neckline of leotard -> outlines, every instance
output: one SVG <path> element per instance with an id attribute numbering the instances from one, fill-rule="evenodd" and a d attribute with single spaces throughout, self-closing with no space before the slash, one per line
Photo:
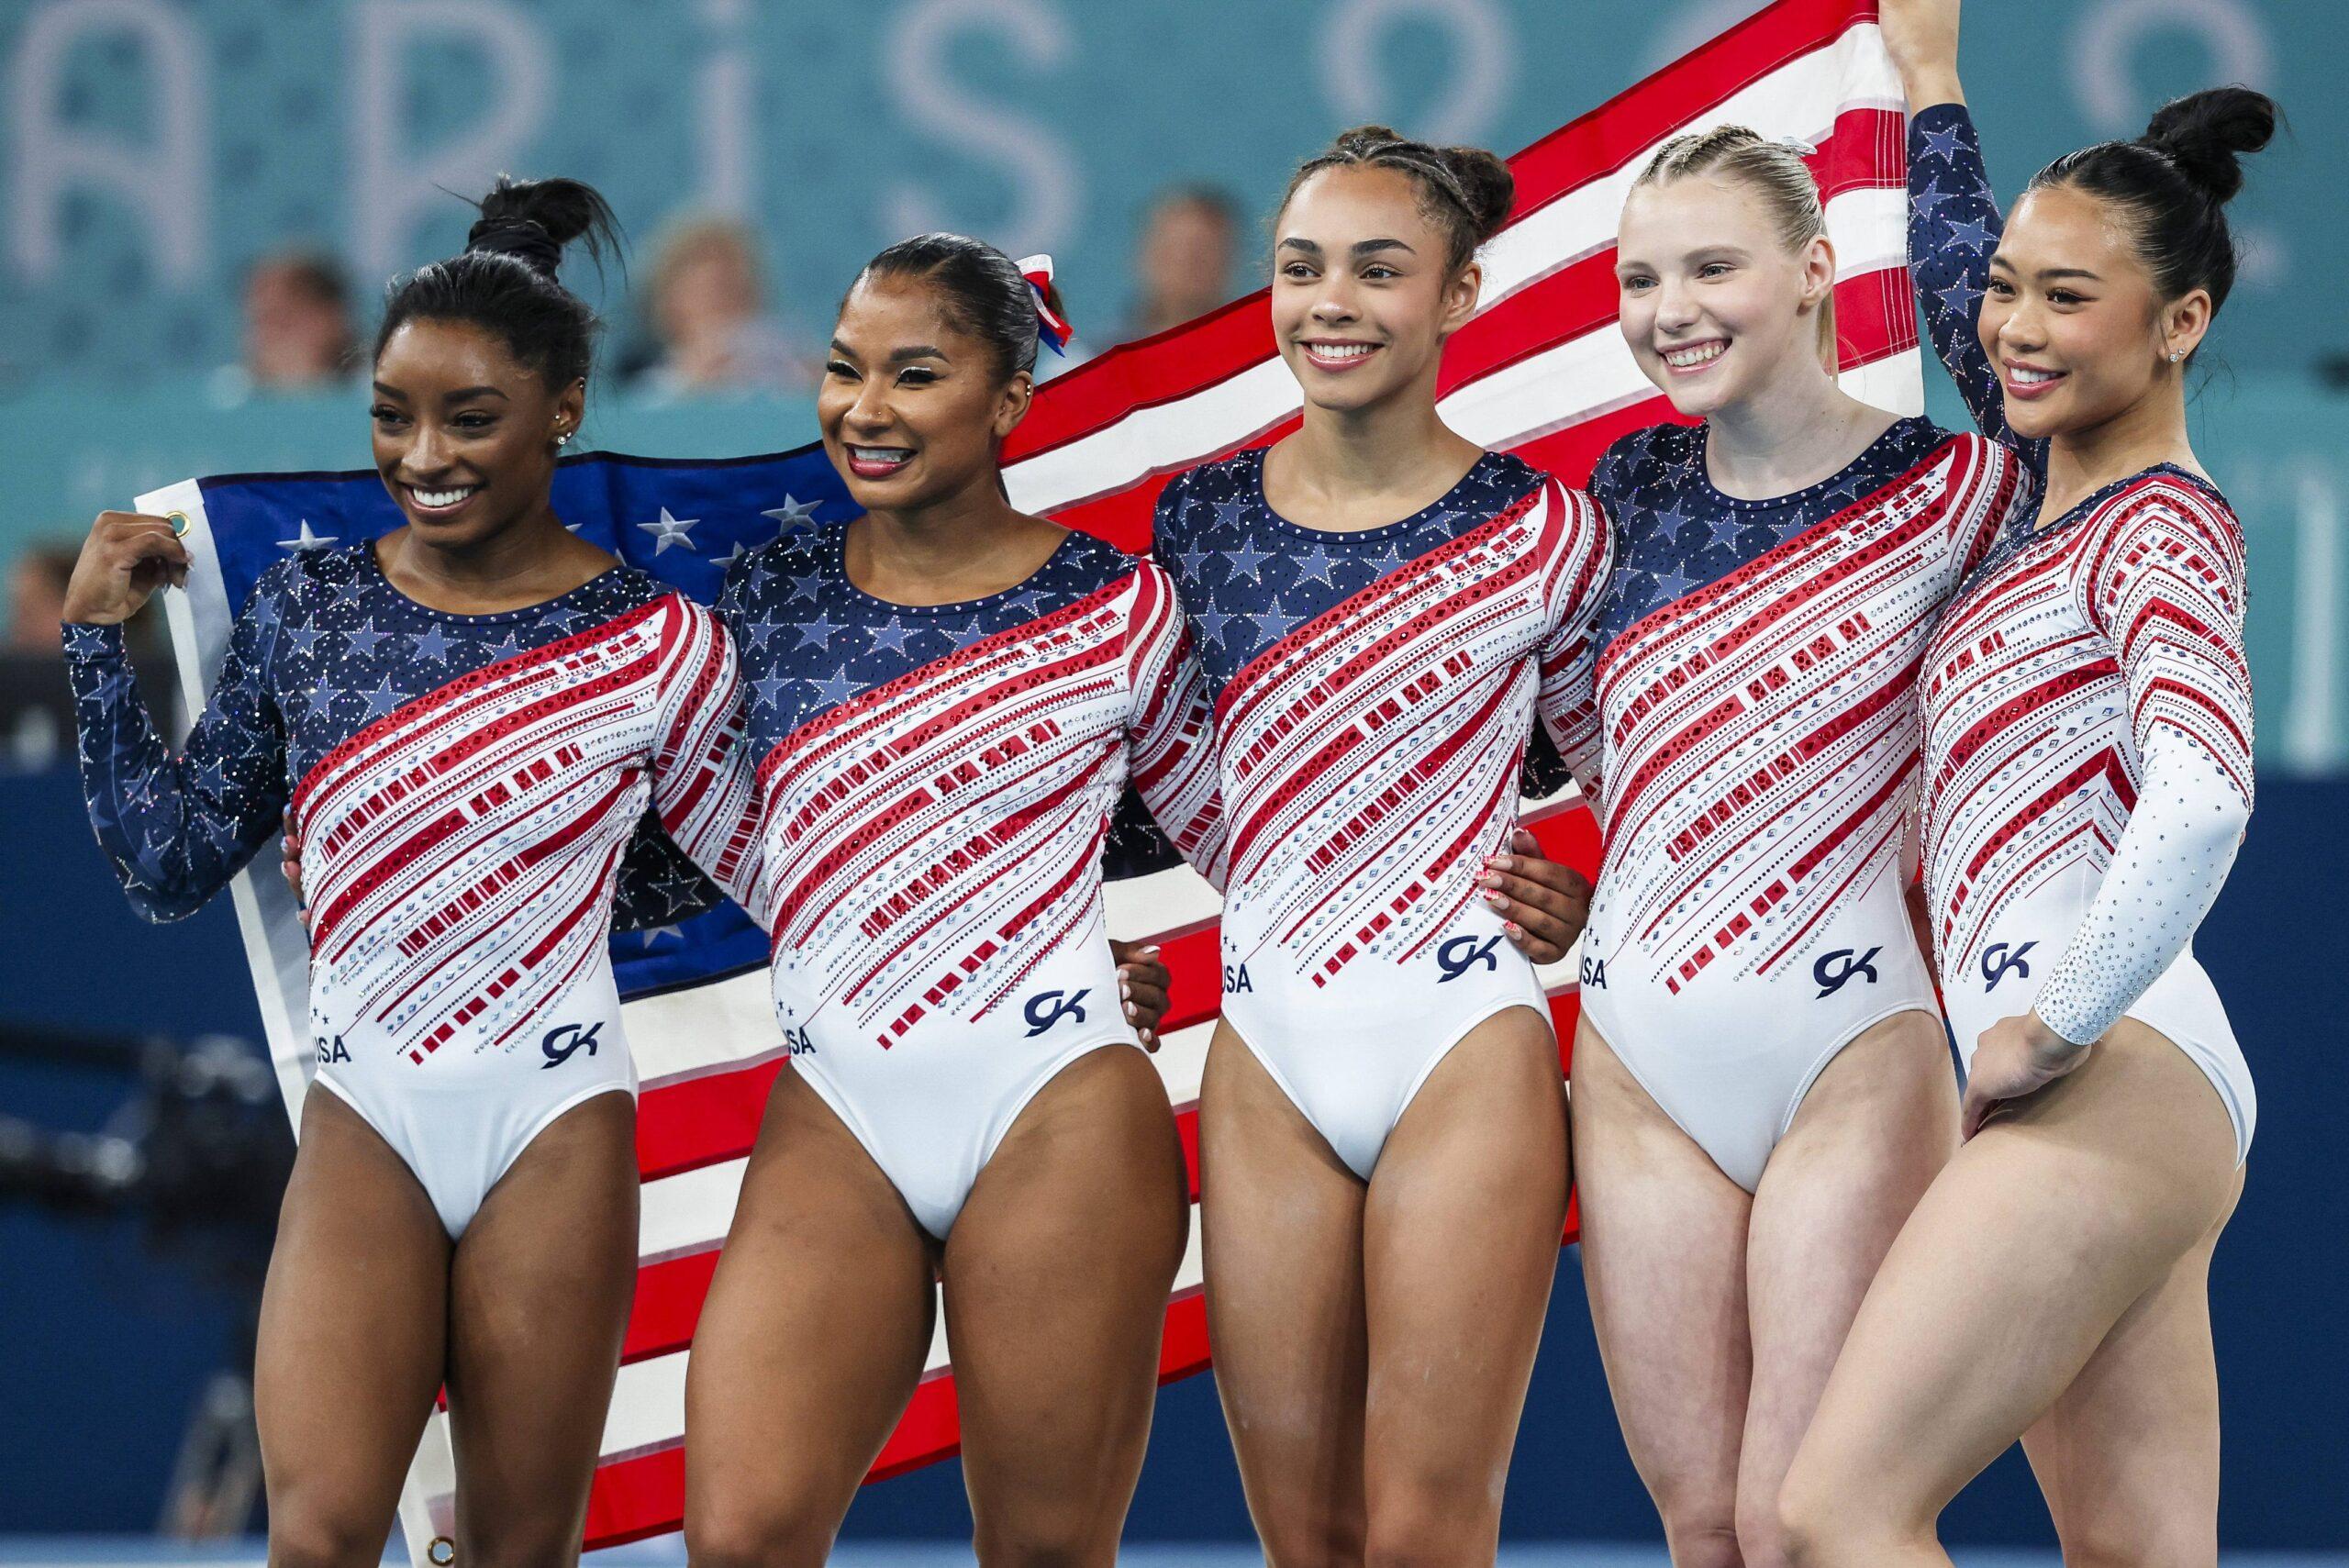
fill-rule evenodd
<path id="1" fill-rule="evenodd" d="M 1710 501 L 1735 511 L 1762 511 L 1803 505 L 1834 486 L 1878 455 L 1880 450 L 1906 435 L 1917 425 L 1929 423 L 1920 416 L 1898 416 L 1852 460 L 1833 473 L 1801 488 L 1774 496 L 1755 498 L 1738 497 L 1722 491 L 1710 478 L 1706 457 L 1709 436 L 1709 424 L 1696 425 L 1695 479 Z"/>
<path id="2" fill-rule="evenodd" d="M 1326 529 L 1296 522 L 1281 515 L 1270 503 L 1264 490 L 1264 473 L 1268 449 L 1262 449 L 1248 454 L 1252 468 L 1250 482 L 1255 503 L 1264 517 L 1282 528 L 1315 541 L 1382 539 L 1420 524 L 1439 514 L 1461 509 L 1450 504 L 1493 465 L 1506 461 L 1506 454 L 1486 450 L 1447 491 L 1427 506 L 1394 522 L 1363 529 Z"/>
<path id="3" fill-rule="evenodd" d="M 841 587 L 855 600 L 893 615 L 933 617 L 975 612 L 995 606 L 1012 596 L 1028 591 L 1057 562 L 1077 537 L 1077 530 L 1068 529 L 1041 563 L 1025 578 L 996 593 L 970 600 L 934 605 L 909 605 L 885 599 L 859 588 L 851 578 L 845 564 L 845 540 L 848 524 L 844 522 L 830 529 L 822 561 L 829 573 L 836 577 Z"/>
<path id="4" fill-rule="evenodd" d="M 375 549 L 376 539 L 367 539 L 356 547 L 366 569 L 382 587 L 404 605 L 418 613 L 448 623 L 473 626 L 490 626 L 527 620 L 564 607 L 566 603 L 627 570 L 626 562 L 618 561 L 581 584 L 548 599 L 505 611 L 471 614 L 446 611 L 422 602 L 400 590 L 384 569 Z"/>
<path id="5" fill-rule="evenodd" d="M 2043 539 L 2058 534 L 2085 517 L 2090 511 L 2120 493 L 2154 474 L 2164 474 L 2181 479 L 2224 505 L 2226 497 L 2211 481 L 2176 463 L 2165 461 L 2111 481 L 2082 498 L 2052 521 L 2041 524 L 2035 516 L 2027 520 L 2018 517 L 2014 527 L 2027 539 Z"/>

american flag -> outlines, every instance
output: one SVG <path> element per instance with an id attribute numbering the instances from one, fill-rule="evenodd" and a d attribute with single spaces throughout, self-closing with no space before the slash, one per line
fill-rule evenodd
<path id="1" fill-rule="evenodd" d="M 1841 269 L 1835 297 L 1843 384 L 1860 396 L 1903 414 L 1921 411 L 1920 367 L 1905 260 L 1904 117 L 1898 81 L 1876 32 L 1875 0 L 1781 0 L 1514 156 L 1518 200 L 1509 225 L 1487 246 L 1479 312 L 1449 343 L 1439 389 L 1442 417 L 1460 433 L 1579 484 L 1604 448 L 1622 433 L 1672 417 L 1617 332 L 1612 236 L 1629 183 L 1659 143 L 1678 133 L 1731 122 L 1809 143 Z M 638 1286 L 587 1521 L 590 1549 L 676 1530 L 684 1501 L 683 1392 L 695 1321 L 725 1235 L 768 1087 L 783 1067 L 758 931 L 732 906 L 676 927 L 613 939 L 627 1028 L 642 1082 L 638 1143 L 644 1184 Z M 1146 547 L 1156 493 L 1174 472 L 1281 437 L 1298 424 L 1299 392 L 1274 349 L 1263 291 L 1156 337 L 1113 350 L 1044 386 L 1005 450 L 1012 500 L 1134 550 Z M 711 462 L 584 454 L 561 465 L 555 506 L 577 532 L 708 601 L 731 557 L 796 521 L 852 516 L 853 508 L 818 446 L 785 454 Z M 180 665 L 199 690 L 208 690 L 238 606 L 283 551 L 370 538 L 401 522 L 375 474 L 367 472 L 190 480 L 139 498 L 141 512 L 186 514 L 198 566 L 168 606 Z M 1196 1095 L 1218 1000 L 1216 895 L 1186 868 L 1111 884 L 1112 930 L 1158 940 L 1175 978 L 1160 1065 L 1197 1182 Z M 291 1110 L 306 1089 L 306 944 L 273 864 L 241 875 L 233 889 L 270 1047 Z M 878 1479 L 954 1453 L 957 1400 L 941 1326 L 927 1375 L 872 1473 Z M 433 1418 L 410 1474 L 400 1515 L 415 1562 L 452 1520 L 453 1463 L 444 1416 Z M 1193 1247 L 1168 1307 L 1161 1373 L 1179 1378 L 1208 1362 L 1195 1226 Z M 1525 817 L 1555 858 L 1595 871 L 1596 832 L 1579 801 L 1527 802 Z M 1576 1002 L 1563 968 L 1547 975 L 1562 1040 L 1571 1040 Z"/>

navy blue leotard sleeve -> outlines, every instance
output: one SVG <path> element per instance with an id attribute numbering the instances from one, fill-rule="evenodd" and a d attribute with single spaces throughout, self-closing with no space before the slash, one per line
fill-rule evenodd
<path id="1" fill-rule="evenodd" d="M 136 911 L 153 922 L 190 916 L 229 881 L 280 828 L 289 792 L 285 727 L 267 673 L 279 626 L 284 578 L 274 572 L 258 588 L 235 627 L 217 686 L 180 754 L 173 756 L 137 691 L 120 626 L 68 625 L 63 628 L 68 669 L 75 699 L 80 762 L 93 828 Z"/>
<path id="2" fill-rule="evenodd" d="M 1909 128 L 1909 258 L 1912 278 L 1936 353 L 1964 398 L 1982 432 L 2017 450 L 2035 474 L 2044 475 L 2044 442 L 2019 439 L 2006 423 L 2003 395 L 1995 369 L 1980 342 L 1976 325 L 1988 279 L 1988 263 L 2003 228 L 1971 116 L 1964 105 L 1945 104 L 1927 107 L 1913 116 Z"/>

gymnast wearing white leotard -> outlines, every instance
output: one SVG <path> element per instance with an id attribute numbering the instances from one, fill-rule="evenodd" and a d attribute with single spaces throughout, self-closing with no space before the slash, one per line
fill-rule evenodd
<path id="1" fill-rule="evenodd" d="M 2018 462 L 1998 444 L 1909 418 L 1895 421 L 1842 473 L 1788 495 L 1751 501 L 1724 495 L 1707 476 L 1705 428 L 1656 427 L 1622 439 L 1598 462 L 1590 485 L 1618 529 L 1617 566 L 1598 634 L 1596 728 L 1562 745 L 1569 762 L 1595 772 L 1606 852 L 1581 952 L 1583 1011 L 1652 1096 L 1732 1180 L 1751 1192 L 1812 1084 L 1836 1053 L 1873 1023 L 1906 1009 L 1935 1013 L 1932 985 L 1905 909 L 1917 768 L 1915 680 L 1920 656 L 1943 601 L 2030 492 Z"/>
<path id="2" fill-rule="evenodd" d="M 842 566 L 844 527 L 790 534 L 743 560 L 720 606 L 742 650 L 758 840 L 754 915 L 772 931 L 774 1007 L 797 1072 L 855 1134 L 930 1235 L 943 1240 L 996 1146 L 1031 1097 L 1079 1055 L 1137 1039 L 1120 1006 L 1098 870 L 1113 809 L 1130 781 L 1212 881 L 1224 853 L 1197 669 L 1166 573 L 1085 534 L 1068 533 L 1041 569 L 1014 589 L 966 603 L 916 606 L 886 603 L 859 591 Z"/>
<path id="3" fill-rule="evenodd" d="M 1179 475 L 1161 498 L 1153 546 L 1190 609 L 1210 687 L 1232 861 L 1221 931 L 1225 1018 L 1349 1167 L 1367 1180 L 1386 1140 L 1431 1070 L 1475 1026 L 1506 1006 L 1546 1007 L 1531 962 L 1507 940 L 1500 917 L 1454 868 L 1505 849 L 1515 819 L 1519 764 L 1542 676 L 1577 663 L 1606 563 L 1607 532 L 1594 506 L 1509 456 L 1487 453 L 1441 501 L 1392 526 L 1350 533 L 1301 528 L 1274 513 L 1262 494 L 1263 453 L 1251 452 Z M 1543 703 L 1545 717 L 1563 728 L 1583 720 Z"/>
<path id="4" fill-rule="evenodd" d="M 607 950 L 620 857 L 649 803 L 690 854 L 729 872 L 740 856 L 743 800 L 730 773 L 737 727 L 733 652 L 713 615 L 641 573 L 618 566 L 567 595 L 527 609 L 485 616 L 445 616 L 398 593 L 366 544 L 296 555 L 266 573 L 239 619 L 219 682 L 186 745 L 173 756 L 135 693 L 116 626 L 68 627 L 93 822 L 134 906 L 153 919 L 186 916 L 219 891 L 290 814 L 303 839 L 313 954 L 308 1011 L 317 1083 L 351 1105 L 416 1173 L 451 1239 L 462 1235 L 484 1197 L 541 1129 L 589 1096 L 636 1089 Z"/>
<path id="5" fill-rule="evenodd" d="M 1981 1035 L 1998 1020 L 2029 1010 L 2076 1045 L 2098 1040 L 2123 1016 L 2138 1018 L 2180 1047 L 2210 1079 L 2234 1127 L 2238 1163 L 2251 1147 L 2257 1101 L 2246 1062 L 2191 940 L 2231 868 L 2253 800 L 2251 687 L 2243 638 L 2246 573 L 2240 522 L 2207 479 L 2168 463 L 2110 484 L 2043 526 L 2020 515 L 1950 608 L 1927 655 L 1923 692 L 1926 730 L 1925 869 L 1943 993 L 1960 1052 L 1969 1062 Z M 1916 206 L 1911 242 L 1934 344 L 1984 428 L 2032 462 L 2044 463 L 2043 445 L 2011 437 L 1997 378 L 1965 308 L 1980 295 L 1983 250 L 1965 236 L 1998 228 L 1972 125 L 1962 106 L 1923 110 L 1911 129 L 1918 179 L 1939 199 Z"/>

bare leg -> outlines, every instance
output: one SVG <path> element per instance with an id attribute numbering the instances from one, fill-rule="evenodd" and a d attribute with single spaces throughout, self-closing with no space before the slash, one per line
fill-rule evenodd
<path id="1" fill-rule="evenodd" d="M 450 1411 L 458 1476 L 456 1541 L 465 1568 L 530 1568 L 576 1560 L 635 1281 L 639 1192 L 634 1150 L 635 1103 L 626 1093 L 606 1093 L 569 1109 L 536 1136 L 495 1184 L 457 1245 L 450 1284 Z"/>
<path id="2" fill-rule="evenodd" d="M 745 1564 L 821 1565 L 859 1485 L 918 1385 L 932 1337 L 934 1307 L 932 1244 L 885 1175 L 828 1105 L 793 1072 L 777 1077 L 724 1251 L 698 1323 L 686 1384 L 687 1474 L 685 1535 L 694 1563 L 708 1568 Z"/>
<path id="3" fill-rule="evenodd" d="M 1208 1052 L 1201 1088 L 1201 1218 L 1216 1379 L 1252 1518 L 1273 1568 L 1309 1568 L 1361 1562 L 1366 1530 L 1362 1416 L 1367 1373 L 1362 1239 L 1365 1188 L 1285 1095 L 1229 1024 L 1219 1024 Z"/>
<path id="4" fill-rule="evenodd" d="M 282 1209 L 262 1307 L 255 1381 L 256 1409 L 270 1516 L 272 1568 L 321 1568 L 379 1563 L 393 1523 L 401 1487 L 442 1377 L 450 1241 L 424 1190 L 404 1162 L 360 1116 L 329 1090 L 315 1086 L 306 1097 L 298 1151 Z"/>
<path id="5" fill-rule="evenodd" d="M 1958 1120 L 1955 1079 L 1943 1030 L 1937 1017 L 1908 1011 L 1873 1026 L 1843 1049 L 1817 1080 L 1765 1166 L 1753 1203 L 1747 1240 L 1747 1288 L 1753 1373 L 1746 1405 L 1737 1480 L 1737 1534 L 1745 1568 L 1778 1568 L 1787 1561 L 1778 1522 L 1778 1496 L 1787 1473 L 1866 1290 L 1902 1225 L 1955 1148 Z"/>
<path id="6" fill-rule="evenodd" d="M 1181 1147 L 1162 1081 L 1141 1051 L 1112 1044 L 1076 1059 L 1025 1107 L 982 1172 L 946 1242 L 943 1274 L 947 1326 L 960 1407 L 963 1469 L 974 1515 L 977 1559 L 985 1565 L 1112 1565 L 1147 1444 L 1166 1302 L 1182 1259 L 1190 1209 Z"/>
<path id="7" fill-rule="evenodd" d="M 1502 1493 L 1555 1269 L 1566 1202 L 1568 1129 L 1554 1040 L 1546 1017 L 1513 1006 L 1479 1024 L 1433 1069 L 1387 1140 L 1369 1184 L 1363 1242 L 1369 1356 L 1364 1431 L 1370 1564 L 1491 1564 L 1497 1551 Z"/>
<path id="8" fill-rule="evenodd" d="M 1869 1290 L 1787 1482 L 1780 1504 L 1797 1561 L 1820 1563 L 1946 1564 L 1933 1532 L 1940 1511 L 1965 1483 L 2054 1407 L 2128 1317 L 2221 1221 L 2235 1185 L 2233 1129 L 2208 1081 L 2183 1052 L 2144 1026 L 2124 1019 L 2078 1070 L 2034 1095 L 1962 1147 L 1918 1206 Z M 2163 1338 L 2168 1353 L 2122 1357 L 2114 1369 L 2129 1385 L 2195 1376 L 2197 1351 L 2175 1332 Z M 2102 1409 L 2125 1408 L 2125 1393 L 2107 1375 L 2097 1392 Z"/>
<path id="9" fill-rule="evenodd" d="M 2220 1480 L 2218 1387 L 2208 1303 L 2208 1270 L 2226 1214 L 2123 1316 L 2056 1403 L 2024 1436 L 2024 1445 L 2050 1507 L 2069 1568 L 2210 1568 L 2218 1558 L 2216 1525 Z"/>
<path id="10" fill-rule="evenodd" d="M 1573 1060 L 1572 1113 L 1584 1276 L 1603 1365 L 1631 1457 L 1661 1513 L 1675 1568 L 1737 1568 L 1738 1473 L 1753 1368 L 1749 1337 L 1747 1236 L 1754 1203 L 1655 1103 L 1586 1019 L 1579 1028 Z"/>

